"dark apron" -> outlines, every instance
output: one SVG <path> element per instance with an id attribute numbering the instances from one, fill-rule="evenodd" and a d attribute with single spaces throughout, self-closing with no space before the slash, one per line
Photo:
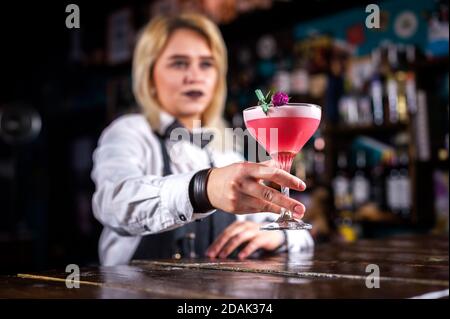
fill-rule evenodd
<path id="1" fill-rule="evenodd" d="M 143 236 L 134 254 L 133 259 L 155 259 L 178 258 L 187 258 L 204 257 L 207 249 L 222 231 L 236 220 L 235 215 L 219 210 L 203 219 L 194 221 L 173 230 L 162 232 L 160 233 Z M 163 159 L 163 177 L 172 174 L 170 166 L 170 159 L 165 142 L 164 138 L 156 134 L 160 142 Z M 210 167 L 214 166 L 210 157 Z"/>

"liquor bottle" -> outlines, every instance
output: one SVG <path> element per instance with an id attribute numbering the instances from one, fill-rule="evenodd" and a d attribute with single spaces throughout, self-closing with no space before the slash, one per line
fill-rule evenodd
<path id="1" fill-rule="evenodd" d="M 368 95 L 363 95 L 359 97 L 358 101 L 358 105 L 359 123 L 367 125 L 371 125 L 373 122 L 373 118 L 371 101 Z"/>
<path id="2" fill-rule="evenodd" d="M 370 86 L 370 92 L 372 101 L 373 109 L 374 123 L 377 125 L 382 125 L 384 122 L 383 96 L 383 86 L 381 80 L 381 78 L 377 75 L 375 75 L 372 80 Z"/>
<path id="3" fill-rule="evenodd" d="M 384 122 L 383 97 L 383 87 L 382 80 L 383 80 L 381 71 L 382 69 L 382 52 L 380 48 L 378 48 L 372 51 L 371 59 L 372 69 L 375 70 L 369 85 L 369 91 L 371 99 L 373 111 L 374 123 L 376 125 L 382 125 Z"/>
<path id="4" fill-rule="evenodd" d="M 360 123 L 359 119 L 358 108 L 358 102 L 359 98 L 358 93 L 354 88 L 350 80 L 345 80 L 345 93 L 340 99 L 338 105 L 340 119 L 343 124 L 350 125 L 354 125 Z"/>
<path id="5" fill-rule="evenodd" d="M 366 155 L 364 151 L 358 151 L 356 157 L 356 165 L 357 169 L 351 182 L 352 196 L 354 207 L 356 210 L 362 205 L 368 202 L 370 197 L 370 183 L 365 173 L 366 165 Z"/>
<path id="6" fill-rule="evenodd" d="M 409 119 L 408 115 L 407 94 L 407 73 L 404 71 L 397 71 L 395 75 L 395 79 L 397 83 L 397 102 L 398 118 L 399 122 L 404 123 L 406 123 Z"/>
<path id="7" fill-rule="evenodd" d="M 388 119 L 389 123 L 396 123 L 399 121 L 398 100 L 398 87 L 397 82 L 393 74 L 389 74 L 387 78 L 386 85 L 386 89 L 388 105 Z"/>
<path id="8" fill-rule="evenodd" d="M 389 210 L 395 214 L 400 215 L 401 202 L 399 185 L 400 179 L 400 174 L 399 170 L 397 166 L 397 159 L 394 157 L 391 161 L 391 166 L 388 170 L 385 182 L 386 184 L 385 191 L 386 189 L 386 203 Z"/>
<path id="9" fill-rule="evenodd" d="M 399 195 L 399 212 L 402 218 L 406 219 L 410 217 L 412 204 L 411 199 L 411 183 L 408 166 L 409 162 L 409 157 L 407 152 L 403 151 L 399 157 L 399 178 L 397 182 L 398 191 Z"/>
<path id="10" fill-rule="evenodd" d="M 378 163 L 374 165 L 370 173 L 371 176 L 370 201 L 376 204 L 379 209 L 385 209 L 386 207 L 385 193 L 384 176 L 384 167 L 382 163 Z"/>
<path id="11" fill-rule="evenodd" d="M 411 85 L 411 76 L 407 73 L 410 73 L 409 69 L 411 68 L 410 63 L 413 61 L 414 57 L 411 51 L 411 46 L 399 45 L 398 58 L 398 66 L 395 72 L 394 76 L 397 83 L 397 100 L 398 120 L 402 123 L 406 123 L 409 119 L 408 112 L 409 114 L 408 101 L 408 89 L 410 90 L 412 89 L 407 87 Z"/>
<path id="12" fill-rule="evenodd" d="M 345 153 L 341 152 L 338 156 L 338 162 L 337 160 L 338 169 L 337 173 L 335 177 L 332 182 L 334 193 L 334 200 L 335 206 L 337 211 L 350 210 L 351 206 L 350 181 L 346 172 L 347 166 L 347 159 Z"/>
<path id="13" fill-rule="evenodd" d="M 408 71 L 406 75 L 406 80 L 405 87 L 408 112 L 413 115 L 417 112 L 417 99 L 416 86 L 415 73 L 412 71 Z"/>
<path id="14" fill-rule="evenodd" d="M 338 171 L 335 178 L 333 179 L 332 183 L 334 191 L 334 198 L 337 220 L 335 221 L 339 233 L 346 242 L 353 242 L 357 239 L 360 232 L 357 224 L 355 224 L 354 218 L 354 214 L 352 210 L 352 196 L 350 190 L 350 180 L 347 173 L 347 157 L 342 151 L 338 156 Z"/>

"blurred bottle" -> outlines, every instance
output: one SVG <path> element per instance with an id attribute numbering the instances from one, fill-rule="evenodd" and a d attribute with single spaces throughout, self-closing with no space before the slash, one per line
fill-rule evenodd
<path id="1" fill-rule="evenodd" d="M 338 166 L 338 172 L 332 182 L 334 193 L 334 200 L 336 211 L 338 217 L 336 223 L 338 231 L 342 238 L 347 242 L 354 242 L 358 237 L 358 228 L 353 219 L 354 215 L 352 208 L 351 182 L 349 178 L 347 157 L 344 152 L 339 152 L 337 164 Z"/>
<path id="2" fill-rule="evenodd" d="M 351 182 L 352 195 L 354 208 L 357 209 L 362 205 L 368 202 L 370 197 L 370 182 L 366 174 L 366 155 L 364 151 L 358 151 L 356 157 L 356 165 L 357 169 Z"/>
<path id="3" fill-rule="evenodd" d="M 345 210 L 347 211 L 342 211 L 338 213 L 338 217 L 336 222 L 337 226 L 338 232 L 342 238 L 345 242 L 353 242 L 357 240 L 359 236 L 360 232 L 360 228 L 355 223 L 353 219 L 353 215 L 351 211 Z"/>
<path id="4" fill-rule="evenodd" d="M 360 124 L 369 125 L 373 124 L 373 118 L 372 107 L 370 98 L 368 94 L 364 94 L 358 98 L 358 106 L 359 122 Z"/>
<path id="5" fill-rule="evenodd" d="M 388 67 L 384 69 L 386 77 L 386 84 L 388 119 L 389 123 L 395 123 L 399 122 L 406 123 L 409 119 L 408 113 L 414 114 L 417 109 L 414 64 L 416 60 L 416 50 L 413 45 L 393 44 L 389 44 L 387 48 L 387 55 Z"/>
<path id="6" fill-rule="evenodd" d="M 396 74 L 396 79 L 398 87 L 398 94 L 397 98 L 398 108 L 398 116 L 399 122 L 403 123 L 407 123 L 409 119 L 408 115 L 407 94 L 406 88 L 407 82 L 407 73 L 403 71 L 398 71 Z"/>
<path id="7" fill-rule="evenodd" d="M 393 74 L 389 73 L 386 83 L 387 103 L 388 112 L 387 113 L 388 117 L 387 119 L 389 123 L 393 123 L 394 124 L 398 122 L 399 121 L 398 98 L 398 87 L 397 82 Z"/>
<path id="8" fill-rule="evenodd" d="M 359 94 L 350 80 L 346 79 L 344 83 L 345 83 L 344 88 L 344 95 L 339 99 L 338 106 L 340 121 L 343 124 L 350 125 L 354 125 L 359 123 L 358 104 Z"/>
<path id="9" fill-rule="evenodd" d="M 396 157 L 393 157 L 390 161 L 389 169 L 387 169 L 385 182 L 386 186 L 385 188 L 386 194 L 386 200 L 387 208 L 392 212 L 397 215 L 401 215 L 401 204 L 402 206 L 400 190 L 401 178 L 399 169 L 398 165 L 398 161 Z"/>
<path id="10" fill-rule="evenodd" d="M 374 165 L 371 171 L 371 181 L 370 198 L 371 202 L 375 203 L 379 209 L 384 209 L 386 205 L 385 201 L 384 168 L 383 163 L 378 163 Z"/>
<path id="11" fill-rule="evenodd" d="M 417 112 L 417 103 L 416 84 L 415 73 L 412 71 L 408 71 L 406 74 L 405 88 L 407 105 L 409 113 L 413 115 Z"/>
<path id="12" fill-rule="evenodd" d="M 383 97 L 383 88 L 382 79 L 383 79 L 381 70 L 382 68 L 381 63 L 382 57 L 382 53 L 380 47 L 372 51 L 371 57 L 371 61 L 372 67 L 374 73 L 371 81 L 369 87 L 370 95 L 372 102 L 374 121 L 374 125 L 382 125 L 384 122 Z"/>
<path id="13" fill-rule="evenodd" d="M 384 122 L 383 98 L 383 87 L 380 76 L 378 75 L 374 75 L 370 85 L 370 90 L 372 102 L 373 110 L 374 121 L 375 125 L 382 125 Z"/>
<path id="14" fill-rule="evenodd" d="M 347 159 L 346 154 L 342 152 L 338 154 L 338 159 L 337 163 L 338 169 L 337 173 L 332 182 L 334 193 L 334 201 L 337 212 L 338 211 L 350 210 L 352 206 L 351 203 L 350 182 L 347 171 Z"/>
<path id="15" fill-rule="evenodd" d="M 401 216 L 406 219 L 410 217 L 411 213 L 412 202 L 411 195 L 411 182 L 409 174 L 409 157 L 407 151 L 402 151 L 399 157 L 399 172 L 398 189 L 399 197 L 399 212 Z"/>
<path id="16" fill-rule="evenodd" d="M 412 65 L 415 61 L 415 47 L 411 45 L 403 46 L 405 45 L 399 45 L 398 58 L 398 67 L 395 73 L 395 80 L 397 81 L 398 89 L 398 95 L 397 100 L 398 104 L 399 122 L 405 123 L 409 121 L 409 113 L 414 114 L 416 109 L 415 76 Z"/>

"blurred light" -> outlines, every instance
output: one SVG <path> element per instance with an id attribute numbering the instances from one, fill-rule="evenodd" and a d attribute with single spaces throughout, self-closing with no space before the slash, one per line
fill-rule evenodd
<path id="1" fill-rule="evenodd" d="M 439 160 L 443 161 L 447 160 L 448 156 L 448 151 L 446 149 L 441 148 L 438 152 L 438 156 Z"/>
<path id="2" fill-rule="evenodd" d="M 316 138 L 314 142 L 314 147 L 317 151 L 321 151 L 323 150 L 325 146 L 325 142 L 323 138 L 321 137 L 317 138 Z"/>

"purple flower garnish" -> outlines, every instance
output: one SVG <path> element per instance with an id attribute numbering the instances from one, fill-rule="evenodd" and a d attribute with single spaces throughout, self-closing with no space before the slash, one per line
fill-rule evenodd
<path id="1" fill-rule="evenodd" d="M 289 99 L 288 95 L 286 93 L 282 92 L 275 92 L 277 93 L 273 94 L 272 99 L 271 98 L 272 103 L 275 107 L 284 105 L 288 103 Z"/>

